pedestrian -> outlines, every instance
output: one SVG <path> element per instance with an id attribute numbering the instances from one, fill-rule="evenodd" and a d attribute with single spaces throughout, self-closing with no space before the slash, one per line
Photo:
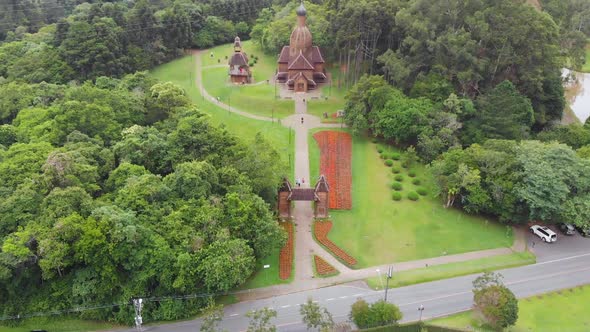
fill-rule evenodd
<path id="1" fill-rule="evenodd" d="M 301 186 L 300 185 L 300 181 L 299 178 L 296 178 L 295 182 L 297 187 Z"/>
<path id="2" fill-rule="evenodd" d="M 304 122 L 304 117 L 301 117 L 301 124 L 305 123 Z"/>
<path id="3" fill-rule="evenodd" d="M 532 241 L 532 248 L 536 247 L 535 246 L 535 241 Z"/>
<path id="4" fill-rule="evenodd" d="M 301 183 L 304 184 L 305 184 L 305 180 L 306 179 L 302 178 Z"/>

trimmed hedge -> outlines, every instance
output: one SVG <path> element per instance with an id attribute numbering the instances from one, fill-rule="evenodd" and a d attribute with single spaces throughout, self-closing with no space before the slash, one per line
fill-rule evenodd
<path id="1" fill-rule="evenodd" d="M 385 161 L 385 165 L 389 167 L 393 166 L 393 160 L 389 159 L 388 159 L 386 160 Z"/>
<path id="2" fill-rule="evenodd" d="M 384 150 L 382 149 L 384 148 L 378 148 L 377 150 L 379 154 L 382 154 Z"/>
<path id="3" fill-rule="evenodd" d="M 395 175 L 394 179 L 399 182 L 402 182 L 404 180 L 404 176 L 402 174 L 399 174 Z"/>
<path id="4" fill-rule="evenodd" d="M 396 174 L 401 172 L 401 170 L 399 166 L 393 166 L 392 169 L 392 173 Z"/>
<path id="5" fill-rule="evenodd" d="M 391 186 L 391 188 L 397 191 L 399 191 L 403 189 L 402 184 L 399 182 L 393 182 Z"/>
<path id="6" fill-rule="evenodd" d="M 426 188 L 422 187 L 421 187 L 416 190 L 418 194 L 422 196 L 426 196 L 428 192 Z"/>
<path id="7" fill-rule="evenodd" d="M 413 184 L 415 185 L 419 185 L 421 184 L 421 180 L 417 178 L 414 178 L 412 181 Z"/>
<path id="8" fill-rule="evenodd" d="M 400 153 L 396 152 L 393 152 L 391 155 L 391 159 L 398 160 L 400 160 L 401 156 Z"/>
<path id="9" fill-rule="evenodd" d="M 420 198 L 419 197 L 418 193 L 417 193 L 413 191 L 411 192 L 409 192 L 407 196 L 409 200 L 416 201 Z"/>
<path id="10" fill-rule="evenodd" d="M 402 198 L 402 194 L 400 192 L 396 191 L 392 193 L 392 199 L 395 201 L 400 201 Z"/>
<path id="11" fill-rule="evenodd" d="M 408 175 L 410 177 L 415 177 L 416 175 L 416 174 L 415 170 L 409 170 Z"/>

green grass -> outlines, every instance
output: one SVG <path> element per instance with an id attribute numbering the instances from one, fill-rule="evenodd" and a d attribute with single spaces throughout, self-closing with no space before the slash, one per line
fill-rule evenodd
<path id="1" fill-rule="evenodd" d="M 219 97 L 221 101 L 237 108 L 242 111 L 271 118 L 283 118 L 294 113 L 294 102 L 291 100 L 279 100 L 274 98 L 274 85 L 265 83 L 256 85 L 236 85 L 228 82 L 227 68 L 210 68 L 203 70 L 204 89 L 211 95 L 215 97 Z"/>
<path id="2" fill-rule="evenodd" d="M 258 132 L 262 133 L 265 138 L 274 146 L 286 164 L 292 158 L 294 149 L 294 132 L 288 128 L 282 126 L 276 122 L 268 122 L 251 119 L 235 114 L 229 112 L 204 99 L 194 83 L 195 60 L 193 56 L 186 56 L 157 67 L 151 71 L 151 75 L 162 81 L 170 81 L 182 87 L 194 103 L 198 106 L 200 110 L 209 115 L 211 123 L 215 125 L 223 125 L 231 132 L 238 137 L 245 140 L 252 140 Z M 291 162 L 289 174 L 293 176 L 294 170 L 293 164 Z"/>
<path id="3" fill-rule="evenodd" d="M 586 47 L 586 58 L 584 66 L 583 66 L 581 71 L 586 73 L 590 73 L 590 45 L 589 43 Z"/>
<path id="4" fill-rule="evenodd" d="M 14 327 L 2 326 L 0 324 L 0 332 L 28 332 L 35 329 L 44 329 L 48 331 L 76 332 L 106 330 L 116 328 L 120 328 L 121 326 L 111 323 L 90 321 L 63 317 L 38 317 L 36 318 L 26 319 L 19 325 Z"/>
<path id="5" fill-rule="evenodd" d="M 204 67 L 203 72 L 203 83 L 204 87 L 212 96 L 220 98 L 224 103 L 229 104 L 243 111 L 258 115 L 277 118 L 283 118 L 294 113 L 294 102 L 291 100 L 279 100 L 275 99 L 275 85 L 266 83 L 247 85 L 236 85 L 229 82 L 229 78 L 227 74 L 227 61 L 226 56 L 230 57 L 233 52 L 233 43 L 215 47 L 204 53 L 201 60 Z M 258 56 L 258 61 L 251 69 L 253 74 L 254 82 L 264 82 L 273 76 L 277 67 L 276 58 L 265 54 L 262 51 L 256 44 L 251 41 L 246 41 L 242 43 L 244 51 L 250 56 L 250 60 L 252 60 L 251 54 Z M 210 51 L 215 55 L 212 59 L 210 56 Z"/>
<path id="6" fill-rule="evenodd" d="M 417 187 L 408 181 L 404 181 L 403 199 L 397 203 L 391 199 L 391 184 L 394 175 L 389 168 L 384 165 L 376 150 L 376 146 L 365 137 L 353 136 L 352 195 L 353 206 L 351 210 L 330 210 L 334 226 L 329 236 L 332 241 L 357 259 L 359 268 L 394 262 L 399 262 L 494 248 L 512 246 L 513 238 L 511 229 L 500 225 L 489 219 L 465 214 L 459 210 L 443 208 L 440 199 L 433 196 L 434 186 L 432 177 L 424 166 L 418 165 L 413 167 L 422 182 L 419 186 L 427 188 L 429 194 L 414 202 L 406 199 L 408 191 L 415 191 Z M 312 176 L 317 175 L 319 156 L 317 145 L 312 138 L 310 142 L 310 171 Z M 407 169 L 402 168 L 402 173 L 407 180 Z"/>
<path id="7" fill-rule="evenodd" d="M 307 112 L 321 118 L 323 122 L 338 122 L 342 120 L 340 119 L 331 117 L 333 113 L 335 113 L 339 110 L 343 110 L 345 105 L 345 97 L 346 92 L 343 88 L 339 89 L 334 86 L 324 86 L 322 89 L 322 97 L 319 99 L 310 99 L 307 105 Z M 328 113 L 328 119 L 324 119 L 323 114 L 324 112 Z"/>
<path id="8" fill-rule="evenodd" d="M 280 284 L 286 284 L 292 282 L 295 272 L 294 270 L 295 266 L 294 262 L 290 279 L 285 280 L 279 279 L 279 255 L 280 249 L 277 249 L 273 254 L 266 258 L 261 260 L 256 267 L 256 271 L 250 279 L 245 283 L 238 288 L 242 290 L 245 289 L 250 289 L 270 286 Z M 264 265 L 270 265 L 270 267 L 266 269 L 263 268 Z"/>
<path id="9" fill-rule="evenodd" d="M 251 69 L 255 82 L 263 81 L 271 78 L 274 74 L 277 67 L 277 59 L 275 56 L 264 54 L 258 45 L 250 40 L 241 42 L 243 50 L 248 56 L 250 61 L 252 61 L 252 55 L 255 55 L 259 58 L 257 62 Z M 224 57 L 229 57 L 233 52 L 233 43 L 229 44 L 226 44 L 214 47 L 205 52 L 202 58 L 202 65 L 206 67 L 210 66 L 227 65 L 229 60 Z M 210 57 L 211 52 L 213 52 L 214 57 Z"/>
<path id="10" fill-rule="evenodd" d="M 462 262 L 444 264 L 432 266 L 411 270 L 395 272 L 392 279 L 389 282 L 390 287 L 398 287 L 460 276 L 476 273 L 531 264 L 536 262 L 535 256 L 528 252 L 524 252 L 483 258 Z M 382 276 L 367 279 L 367 282 L 370 287 L 376 290 L 383 289 L 386 279 Z"/>
<path id="11" fill-rule="evenodd" d="M 588 307 L 590 307 L 590 286 L 584 286 L 561 291 L 519 300 L 519 317 L 516 325 L 505 330 L 512 332 L 539 331 L 556 331 L 581 332 L 590 330 L 590 317 L 588 314 Z M 488 328 L 470 311 L 443 318 L 435 319 L 431 323 L 444 326 L 473 329 L 479 331 L 493 331 Z"/>

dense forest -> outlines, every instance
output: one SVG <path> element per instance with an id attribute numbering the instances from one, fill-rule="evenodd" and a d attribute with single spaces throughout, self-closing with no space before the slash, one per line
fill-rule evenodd
<path id="1" fill-rule="evenodd" d="M 235 35 L 252 39 L 271 55 L 288 42 L 298 0 L 148 0 L 94 1 L 69 0 L 0 0 L 0 300 L 0 316 L 128 302 L 132 296 L 158 297 L 173 294 L 221 294 L 244 282 L 253 272 L 256 262 L 286 240 L 272 215 L 277 185 L 284 169 L 275 150 L 260 136 L 248 143 L 220 128 L 213 127 L 182 90 L 173 84 L 153 81 L 144 71 L 181 55 L 186 48 L 203 48 L 232 41 Z M 343 73 L 339 84 L 348 89 L 345 120 L 352 129 L 404 147 L 415 146 L 420 159 L 432 165 L 444 204 L 463 208 L 466 212 L 491 214 L 508 223 L 535 219 L 553 221 L 566 218 L 586 227 L 590 217 L 590 184 L 587 179 L 590 154 L 590 125 L 559 126 L 564 106 L 561 66 L 577 68 L 583 63 L 585 43 L 590 33 L 590 7 L 585 0 L 543 0 L 541 11 L 518 0 L 319 0 L 306 2 L 315 43 L 322 47 L 329 61 L 340 63 Z M 195 313 L 208 299 L 199 297 L 185 301 L 149 302 L 143 313 L 146 320 L 178 319 Z M 80 314 L 84 318 L 131 322 L 130 306 L 109 307 Z"/>
<path id="2" fill-rule="evenodd" d="M 119 79 L 100 77 L 93 83 L 66 86 L 42 83 L 37 85 L 10 83 L 0 87 L 19 91 L 18 95 L 0 93 L 2 106 L 12 102 L 21 110 L 2 119 L 9 124 L 0 125 L 0 233 L 2 240 L 0 256 L 0 297 L 3 301 L 1 315 L 55 310 L 109 303 L 124 303 L 137 294 L 145 296 L 225 292 L 242 283 L 253 272 L 256 260 L 266 256 L 284 241 L 283 234 L 274 219 L 268 203 L 273 201 L 276 186 L 284 168 L 276 152 L 260 136 L 251 142 L 241 142 L 226 131 L 209 125 L 206 116 L 190 104 L 183 91 L 170 83 L 155 83 L 142 72 Z M 150 319 L 170 319 L 195 313 L 199 299 L 147 308 Z M 109 309 L 94 312 L 86 318 L 129 320 L 129 312 Z"/>

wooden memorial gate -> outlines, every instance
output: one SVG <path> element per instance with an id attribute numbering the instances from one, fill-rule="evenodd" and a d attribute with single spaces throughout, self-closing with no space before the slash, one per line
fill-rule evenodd
<path id="1" fill-rule="evenodd" d="M 291 201 L 314 201 L 314 217 L 319 218 L 328 218 L 328 197 L 329 187 L 324 175 L 321 175 L 314 188 L 293 188 L 288 180 L 284 177 L 282 186 L 278 189 L 278 204 L 279 218 L 286 219 L 291 217 Z"/>

